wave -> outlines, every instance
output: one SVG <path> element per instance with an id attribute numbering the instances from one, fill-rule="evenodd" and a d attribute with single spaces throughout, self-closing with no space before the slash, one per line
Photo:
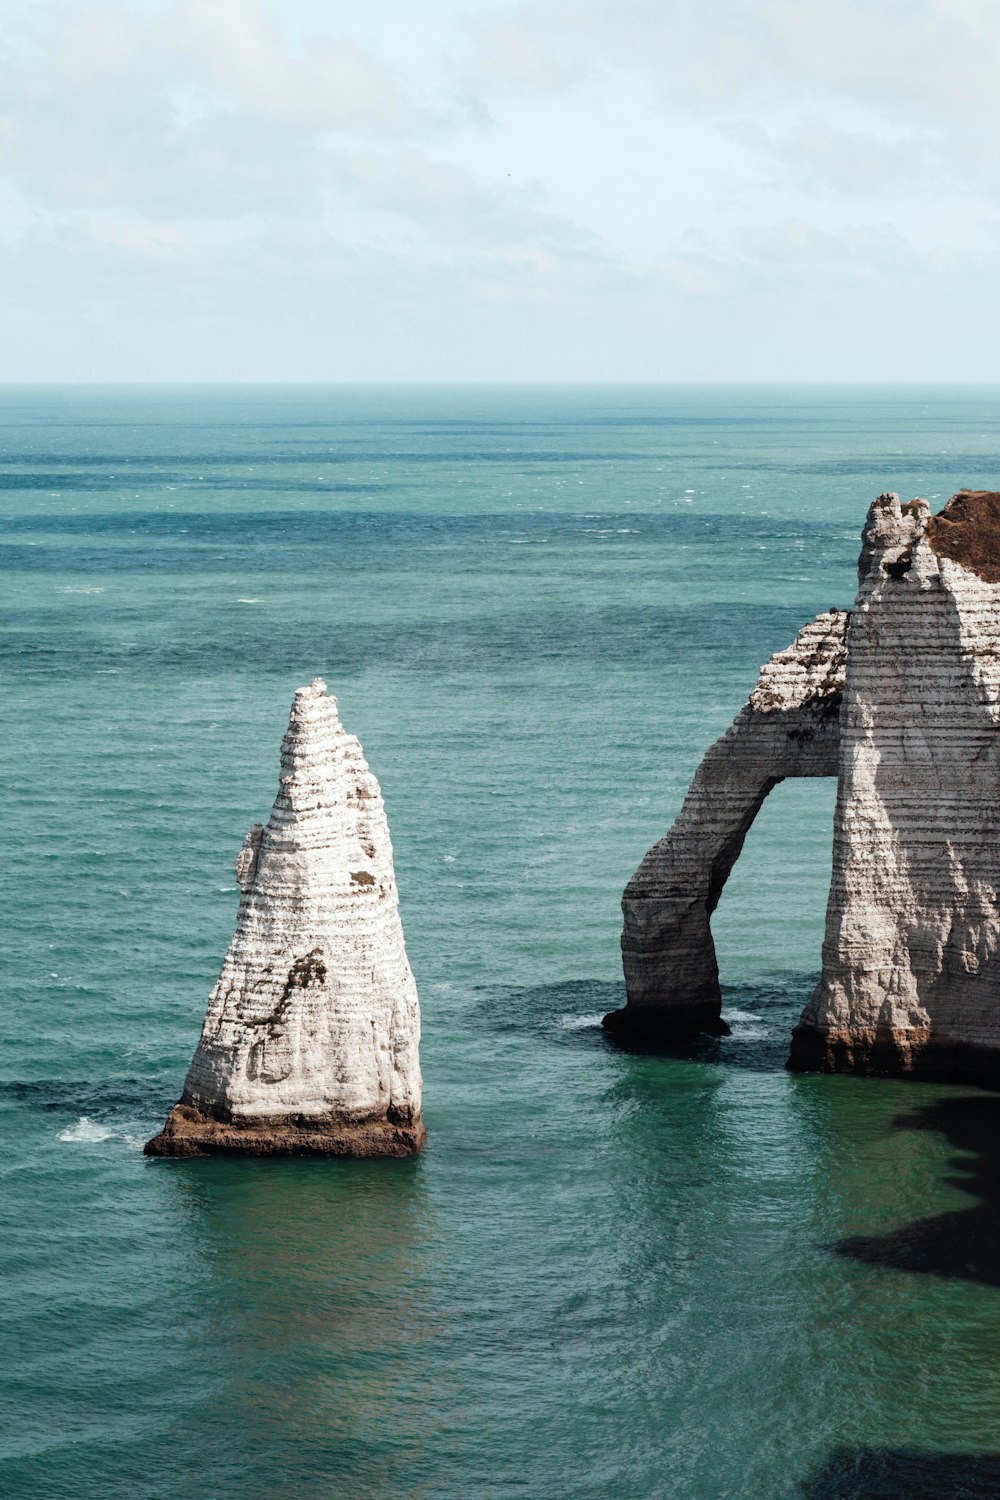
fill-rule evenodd
<path id="1" fill-rule="evenodd" d="M 599 1012 L 595 1014 L 581 1015 L 566 1014 L 557 1023 L 562 1030 L 581 1030 L 601 1027 L 604 1012 Z"/>
<path id="2" fill-rule="evenodd" d="M 105 1141 L 113 1137 L 115 1133 L 109 1126 L 99 1124 L 93 1121 L 89 1117 L 83 1116 L 78 1119 L 76 1124 L 67 1128 L 59 1133 L 58 1140 L 67 1143 L 96 1143 Z"/>

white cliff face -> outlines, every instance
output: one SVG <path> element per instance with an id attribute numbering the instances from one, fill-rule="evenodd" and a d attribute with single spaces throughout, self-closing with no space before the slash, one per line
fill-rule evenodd
<path id="1" fill-rule="evenodd" d="M 230 1150 L 403 1155 L 422 1145 L 418 998 L 404 947 L 388 829 L 378 783 L 366 764 L 359 741 L 341 727 L 335 700 L 320 679 L 297 692 L 282 747 L 280 787 L 269 821 L 250 830 L 235 864 L 242 891 L 236 930 L 209 1002 L 200 1042 L 187 1076 L 181 1101 L 147 1151 L 158 1155 Z"/>
<path id="2" fill-rule="evenodd" d="M 846 659 L 846 632 L 849 616 L 847 611 L 834 609 L 820 614 L 803 626 L 789 647 L 774 654 L 761 668 L 757 683 L 749 699 L 749 708 L 760 715 L 801 709 L 822 710 L 825 722 L 831 717 L 831 710 L 838 708 L 843 690 Z"/>
<path id="3" fill-rule="evenodd" d="M 791 1067 L 864 1071 L 959 1073 L 995 1069 L 1000 1036 L 1000 906 L 1000 573 L 994 557 L 1000 497 L 962 493 L 935 519 L 924 500 L 901 506 L 896 495 L 881 495 L 871 509 L 863 538 L 860 593 L 850 622 L 831 886 L 820 984 L 794 1034 Z"/>
<path id="4" fill-rule="evenodd" d="M 718 970 L 709 920 L 751 825 L 769 791 L 785 777 L 836 775 L 839 749 L 839 714 L 844 675 L 846 611 L 823 612 L 801 630 L 793 643 L 764 664 L 752 695 L 727 732 L 707 751 L 672 829 L 646 856 L 624 892 L 622 946 L 628 1004 L 603 1021 L 611 1031 L 639 1036 L 681 1036 L 704 1030 L 723 1031 Z"/>

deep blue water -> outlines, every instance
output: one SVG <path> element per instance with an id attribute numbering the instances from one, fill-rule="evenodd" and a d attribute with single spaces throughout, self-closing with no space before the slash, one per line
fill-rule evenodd
<path id="1" fill-rule="evenodd" d="M 5 1014 L 0 1072 L 0 1361 L 0 1494 L 21 1497 L 264 1500 L 514 1497 L 610 1500 L 856 1500 L 1000 1494 L 1000 1098 L 963 1087 L 787 1075 L 787 1037 L 817 975 L 830 852 L 832 783 L 782 785 L 765 804 L 715 919 L 732 1036 L 662 1056 L 634 1055 L 604 1040 L 598 1017 L 621 1002 L 618 897 L 645 848 L 666 830 L 701 754 L 745 701 L 761 662 L 817 610 L 852 601 L 859 530 L 870 498 L 887 487 L 941 501 L 960 485 L 1000 488 L 1000 391 L 979 389 L 383 388 L 72 390 L 0 389 L 0 673 L 3 679 Z M 163 1162 L 140 1155 L 179 1090 L 236 910 L 232 861 L 247 825 L 267 815 L 276 788 L 278 747 L 293 690 L 321 672 L 384 786 L 411 962 L 421 991 L 428 1150 L 417 1162 Z"/>

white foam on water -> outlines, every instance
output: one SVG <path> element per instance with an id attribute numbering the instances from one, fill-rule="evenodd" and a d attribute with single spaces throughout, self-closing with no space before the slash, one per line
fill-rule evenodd
<path id="1" fill-rule="evenodd" d="M 567 1015 L 560 1017 L 558 1024 L 561 1029 L 572 1030 L 590 1029 L 600 1027 L 603 1017 L 603 1012 L 592 1015 L 581 1016 L 575 1015 Z"/>
<path id="2" fill-rule="evenodd" d="M 237 598 L 236 602 L 243 604 L 256 604 L 262 602 L 260 598 Z"/>
<path id="3" fill-rule="evenodd" d="M 76 1124 L 59 1133 L 58 1140 L 67 1143 L 93 1143 L 102 1142 L 112 1137 L 115 1133 L 110 1127 L 98 1124 L 86 1117 L 80 1117 Z"/>
<path id="4" fill-rule="evenodd" d="M 723 1017 L 733 1029 L 730 1041 L 743 1042 L 762 1039 L 771 1034 L 771 1028 L 756 1014 L 736 1010 L 727 1014 Z"/>

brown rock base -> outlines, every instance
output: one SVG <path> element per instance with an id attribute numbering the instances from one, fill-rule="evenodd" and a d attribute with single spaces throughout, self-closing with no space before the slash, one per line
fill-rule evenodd
<path id="1" fill-rule="evenodd" d="M 606 1014 L 602 1020 L 602 1026 L 617 1038 L 641 1044 L 651 1044 L 681 1040 L 703 1034 L 722 1036 L 730 1034 L 730 1028 L 720 1015 L 718 1005 L 710 1005 L 691 1007 L 662 1007 L 627 1005 L 620 1009 Z"/>
<path id="2" fill-rule="evenodd" d="M 819 1072 L 877 1076 L 905 1076 L 1000 1086 L 1000 1051 L 935 1037 L 927 1030 L 894 1031 L 884 1030 L 847 1034 L 800 1024 L 793 1030 L 790 1055 L 785 1067 L 794 1072 Z"/>
<path id="3" fill-rule="evenodd" d="M 220 1120 L 182 1101 L 172 1108 L 163 1130 L 144 1145 L 146 1155 L 184 1157 L 232 1154 L 301 1156 L 376 1157 L 405 1157 L 418 1153 L 427 1136 L 419 1113 L 399 1111 L 364 1120 L 347 1120 L 326 1116 L 309 1116 Z"/>

